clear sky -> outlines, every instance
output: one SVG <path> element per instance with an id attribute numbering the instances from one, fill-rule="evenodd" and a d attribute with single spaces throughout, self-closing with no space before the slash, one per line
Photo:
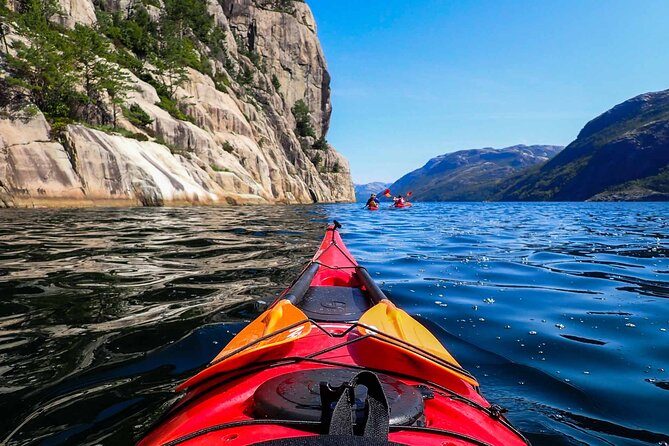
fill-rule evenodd
<path id="1" fill-rule="evenodd" d="M 456 150 L 485 147 L 504 147 L 516 144 L 569 144 L 586 122 L 616 104 L 644 92 L 669 89 L 669 0 L 412 0 L 307 0 L 318 20 L 319 34 L 332 76 L 334 110 L 328 140 L 349 159 L 355 182 L 393 181 L 437 155 Z"/>

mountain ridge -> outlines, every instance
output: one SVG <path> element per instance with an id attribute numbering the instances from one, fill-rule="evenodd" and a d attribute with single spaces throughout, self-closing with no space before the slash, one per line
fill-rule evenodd
<path id="1" fill-rule="evenodd" d="M 543 145 L 533 145 L 529 146 L 521 144 L 500 149 L 490 148 L 461 150 L 437 156 L 427 161 L 425 165 L 405 175 L 390 186 L 393 193 L 402 193 L 413 192 L 413 201 L 480 201 L 487 200 L 494 194 L 496 186 L 500 181 L 529 166 L 545 162 L 561 150 L 563 146 Z"/>
<path id="2" fill-rule="evenodd" d="M 588 122 L 579 133 L 576 139 L 550 161 L 540 167 L 514 176 L 503 183 L 493 199 L 505 201 L 537 201 L 632 200 L 636 201 L 648 199 L 657 200 L 669 194 L 669 184 L 665 181 L 666 171 L 669 166 L 669 90 L 657 92 L 644 93 L 619 104 Z"/>

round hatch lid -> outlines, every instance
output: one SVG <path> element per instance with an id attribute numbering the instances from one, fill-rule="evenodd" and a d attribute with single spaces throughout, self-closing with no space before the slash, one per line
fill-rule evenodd
<path id="1" fill-rule="evenodd" d="M 254 414 L 257 418 L 287 420 L 321 421 L 322 413 L 320 390 L 320 382 L 326 382 L 332 387 L 338 387 L 350 381 L 359 371 L 345 368 L 323 368 L 293 372 L 275 377 L 260 385 L 254 394 Z M 387 375 L 377 374 L 387 398 L 390 409 L 390 425 L 412 425 L 421 419 L 424 411 L 424 404 L 422 394 L 415 388 Z M 364 402 L 366 398 L 367 389 L 362 385 L 355 388 L 355 394 L 358 416 L 361 421 L 364 416 Z"/>

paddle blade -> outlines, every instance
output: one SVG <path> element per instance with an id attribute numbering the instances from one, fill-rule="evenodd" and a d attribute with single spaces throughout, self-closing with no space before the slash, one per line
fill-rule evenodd
<path id="1" fill-rule="evenodd" d="M 406 347 L 397 345 L 398 348 L 405 348 L 415 355 L 420 356 L 420 350 L 427 352 L 448 363 L 462 370 L 462 368 L 452 355 L 447 351 L 434 335 L 421 324 L 404 311 L 398 308 L 391 302 L 384 300 L 365 312 L 359 320 L 360 324 L 370 327 L 370 331 L 360 326 L 359 331 L 364 335 L 368 334 L 382 338 L 377 332 L 399 339 L 408 344 Z M 461 372 L 448 368 L 443 369 L 454 374 L 473 385 L 478 386 L 477 381 L 472 377 L 467 375 L 465 370 Z M 423 356 L 423 359 L 430 360 L 429 356 Z M 411 350 L 411 346 L 418 348 Z"/>
<path id="2" fill-rule="evenodd" d="M 252 351 L 293 341 L 309 334 L 311 326 L 307 316 L 299 309 L 287 300 L 282 300 L 274 306 L 263 313 L 234 337 L 212 362 L 216 361 L 239 349 L 257 341 L 261 338 L 267 337 L 244 351 Z M 270 336 L 275 332 L 281 332 L 274 336 Z M 292 325 L 296 326 L 289 329 Z"/>
<path id="3" fill-rule="evenodd" d="M 406 196 L 408 197 L 412 196 L 413 192 L 411 191 L 407 193 Z"/>

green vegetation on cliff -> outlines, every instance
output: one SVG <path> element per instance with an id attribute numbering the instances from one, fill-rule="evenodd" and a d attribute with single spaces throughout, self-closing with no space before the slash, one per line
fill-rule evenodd
<path id="1" fill-rule="evenodd" d="M 81 119 L 85 122 L 115 123 L 115 106 L 108 114 L 103 97 L 107 96 L 112 104 L 117 105 L 122 102 L 130 88 L 127 76 L 113 65 L 114 53 L 109 42 L 92 29 L 77 25 L 73 30 L 64 30 L 47 20 L 60 10 L 56 0 L 25 0 L 20 2 L 18 15 L 3 9 L 3 19 L 14 21 L 20 32 L 30 40 L 30 45 L 20 41 L 13 43 L 14 55 L 7 53 L 3 69 L 7 72 L 1 81 L 0 100 L 7 109 L 21 112 L 23 104 L 34 104 L 53 122 Z"/>
<path id="2" fill-rule="evenodd" d="M 304 0 L 254 0 L 256 5 L 260 8 L 265 9 L 281 12 L 292 14 L 295 14 L 295 9 L 294 2 L 304 2 Z"/>
<path id="3" fill-rule="evenodd" d="M 308 107 L 304 101 L 300 99 L 293 105 L 292 112 L 296 121 L 296 134 L 301 137 L 316 137 L 315 131 L 311 124 L 310 111 Z"/>
<path id="4" fill-rule="evenodd" d="M 175 92 L 188 80 L 187 66 L 210 76 L 217 89 L 227 93 L 231 87 L 231 79 L 236 82 L 235 89 L 257 108 L 271 108 L 267 94 L 277 93 L 282 100 L 281 82 L 274 72 L 268 81 L 261 75 L 268 72 L 266 63 L 255 44 L 257 29 L 254 20 L 246 35 L 232 28 L 240 58 L 232 60 L 226 47 L 226 31 L 219 26 L 208 11 L 207 0 L 166 0 L 160 3 L 148 0 L 132 2 L 124 10 L 104 1 L 95 1 L 97 24 L 93 27 L 76 24 L 72 30 L 59 25 L 56 19 L 64 15 L 58 0 L 19 0 L 9 9 L 5 0 L 0 0 L 0 16 L 3 34 L 6 29 L 23 38 L 3 48 L 6 61 L 0 65 L 0 106 L 3 114 L 15 117 L 40 110 L 57 131 L 68 124 L 77 122 L 100 128 L 116 128 L 119 112 L 141 130 L 147 132 L 149 123 L 126 103 L 133 86 L 131 74 L 154 87 L 160 100 L 155 104 L 177 119 L 196 123 L 186 112 L 186 104 L 179 102 Z M 312 122 L 311 110 L 304 100 L 297 100 L 291 110 L 296 122 L 295 132 L 305 148 L 328 151 L 330 147 L 323 135 L 319 136 Z M 295 0 L 253 0 L 262 9 L 293 14 L 296 10 Z"/>
<path id="5" fill-rule="evenodd" d="M 223 43 L 226 34 L 214 24 L 214 18 L 208 13 L 206 0 L 166 0 L 158 20 L 152 20 L 144 4 L 137 2 L 126 12 L 104 10 L 104 1 L 99 4 L 97 29 L 77 24 L 71 31 L 56 24 L 50 19 L 61 13 L 57 0 L 21 0 L 15 13 L 3 4 L 0 10 L 3 23 L 11 23 L 19 35 L 25 36 L 30 43 L 16 42 L 12 45 L 13 54 L 6 54 L 6 63 L 1 68 L 6 73 L 0 81 L 0 104 L 3 108 L 20 112 L 25 109 L 25 104 L 34 104 L 53 123 L 77 121 L 93 125 L 116 125 L 119 107 L 123 105 L 131 88 L 130 77 L 119 66 L 125 68 L 157 89 L 160 99 L 158 104 L 177 119 L 193 120 L 180 109 L 175 97 L 176 89 L 187 80 L 186 67 L 191 67 L 218 79 L 224 88 L 228 78 L 222 75 L 214 76 L 209 58 L 213 57 L 225 64 L 227 56 Z"/>

